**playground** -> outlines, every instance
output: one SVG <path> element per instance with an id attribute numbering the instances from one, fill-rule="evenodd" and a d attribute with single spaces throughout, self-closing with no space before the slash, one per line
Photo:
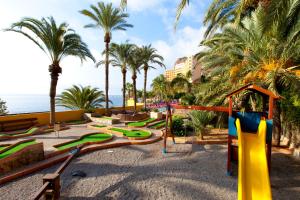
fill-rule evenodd
<path id="1" fill-rule="evenodd" d="M 30 199 L 38 199 L 44 195 L 49 195 L 55 199 L 133 199 L 137 198 L 164 199 L 228 199 L 276 199 L 293 199 L 300 194 L 300 174 L 299 170 L 300 162 L 291 157 L 288 152 L 272 148 L 273 102 L 280 98 L 270 92 L 255 85 L 247 85 L 227 95 L 229 104 L 228 108 L 224 107 L 176 106 L 187 111 L 192 110 L 210 110 L 228 113 L 228 130 L 226 130 L 227 140 L 216 141 L 204 139 L 215 136 L 224 136 L 224 130 L 214 130 L 212 134 L 203 136 L 200 142 L 189 138 L 183 142 L 179 142 L 175 136 L 172 124 L 178 124 L 178 116 L 172 115 L 171 104 L 167 105 L 163 118 L 147 118 L 142 120 L 130 122 L 122 122 L 114 117 L 94 117 L 97 121 L 73 121 L 68 123 L 55 125 L 50 133 L 46 127 L 39 126 L 26 130 L 24 135 L 22 132 L 10 134 L 17 136 L 12 138 L 2 137 L 8 134 L 3 133 L 0 143 L 0 168 L 4 174 L 0 176 L 0 184 L 4 184 L 0 190 L 4 195 L 5 199 L 24 199 L 24 195 Z M 236 110 L 233 106 L 233 97 L 246 90 L 256 92 L 264 97 L 262 111 L 258 112 Z M 25 192 L 6 192 L 20 190 Z M 98 119 L 106 121 L 99 123 Z"/>

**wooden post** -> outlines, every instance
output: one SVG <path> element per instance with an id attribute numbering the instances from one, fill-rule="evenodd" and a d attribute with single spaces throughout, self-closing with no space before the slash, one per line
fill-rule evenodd
<path id="1" fill-rule="evenodd" d="M 162 149 L 163 153 L 167 153 L 166 147 L 167 143 L 167 139 L 168 125 L 168 120 L 169 118 L 168 111 L 167 109 L 166 116 L 166 120 L 165 131 L 163 137 L 164 137 L 163 146 L 163 151 Z"/>
<path id="2" fill-rule="evenodd" d="M 232 106 L 233 108 L 232 96 L 230 96 L 229 99 L 229 116 L 232 116 Z"/>
<path id="3" fill-rule="evenodd" d="M 274 104 L 274 98 L 270 96 L 269 99 L 269 108 L 268 119 L 272 119 L 273 117 L 273 109 L 275 105 Z"/>
<path id="4" fill-rule="evenodd" d="M 232 151 L 231 153 L 232 149 L 231 146 L 232 140 L 230 135 L 228 133 L 228 150 L 227 165 L 227 175 L 230 176 L 231 176 L 232 172 L 231 171 L 231 157 Z"/>
<path id="5" fill-rule="evenodd" d="M 227 165 L 227 175 L 231 176 L 232 172 L 231 171 L 231 162 L 232 148 L 231 146 L 232 140 L 231 136 L 228 131 L 228 150 Z M 233 116 L 232 115 L 232 106 L 233 108 L 232 96 L 230 96 L 229 99 L 229 108 L 228 113 L 229 111 L 229 117 Z"/>
<path id="6" fill-rule="evenodd" d="M 45 193 L 45 199 L 47 200 L 49 199 L 54 200 L 58 200 L 60 197 L 60 175 L 56 173 L 52 173 L 54 174 L 46 174 L 43 178 L 43 184 L 49 182 L 48 186 Z"/>
<path id="7" fill-rule="evenodd" d="M 172 124 L 173 123 L 172 120 L 172 116 L 171 107 L 168 103 L 168 112 L 170 123 L 170 131 L 172 138 L 174 144 L 175 144 L 175 140 L 174 135 Z"/>

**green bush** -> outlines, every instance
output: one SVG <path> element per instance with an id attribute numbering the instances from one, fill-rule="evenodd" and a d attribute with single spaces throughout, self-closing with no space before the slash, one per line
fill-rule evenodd
<path id="1" fill-rule="evenodd" d="M 195 96 L 191 94 L 186 94 L 185 96 L 181 97 L 181 105 L 194 105 L 195 103 Z"/>
<path id="2" fill-rule="evenodd" d="M 1 100 L 0 98 L 0 115 L 4 115 L 8 113 L 6 105 L 6 102 Z"/>
<path id="3" fill-rule="evenodd" d="M 177 116 L 176 116 L 172 118 L 172 126 L 174 135 L 179 136 L 184 136 L 185 134 L 184 125 L 183 127 L 184 123 L 184 122 L 182 118 Z"/>

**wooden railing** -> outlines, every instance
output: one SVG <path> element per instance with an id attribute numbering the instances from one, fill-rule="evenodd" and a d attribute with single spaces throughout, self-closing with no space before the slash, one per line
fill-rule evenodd
<path id="1" fill-rule="evenodd" d="M 82 144 L 75 149 L 71 151 L 69 157 L 65 161 L 54 173 L 50 174 L 46 174 L 43 178 L 43 186 L 37 192 L 34 196 L 33 198 L 34 200 L 38 200 L 44 195 L 46 200 L 47 199 L 56 200 L 60 198 L 60 176 L 61 174 L 64 170 L 70 163 L 74 157 L 78 155 L 83 146 Z"/>

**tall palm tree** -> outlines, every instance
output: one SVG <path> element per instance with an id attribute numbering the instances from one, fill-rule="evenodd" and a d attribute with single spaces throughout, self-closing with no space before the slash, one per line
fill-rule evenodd
<path id="1" fill-rule="evenodd" d="M 170 84 L 162 74 L 152 80 L 152 85 L 151 83 L 152 90 L 156 96 L 157 96 L 159 100 L 163 100 L 167 99 L 168 95 L 172 94 L 171 93 L 171 89 Z"/>
<path id="2" fill-rule="evenodd" d="M 186 90 L 182 92 L 185 92 L 190 93 L 192 88 L 192 83 L 190 81 L 190 70 L 186 75 L 180 74 L 182 73 L 177 74 L 177 76 L 171 81 L 171 85 L 173 88 L 177 88 L 179 91 Z"/>
<path id="3" fill-rule="evenodd" d="M 137 93 L 136 82 L 137 77 L 137 73 L 140 73 L 140 69 L 143 63 L 142 64 L 141 49 L 137 47 L 135 47 L 130 56 L 129 61 L 128 59 L 129 67 L 130 72 L 131 70 L 133 85 L 133 90 L 134 108 L 135 113 L 136 111 Z"/>
<path id="4" fill-rule="evenodd" d="M 225 25 L 230 22 L 235 22 L 237 25 L 245 16 L 249 16 L 260 4 L 267 9 L 268 6 L 271 0 L 213 0 L 209 8 L 206 12 L 206 15 L 204 19 L 204 23 L 207 27 L 206 31 L 205 36 L 209 35 Z M 176 15 L 175 28 L 177 24 L 184 8 L 189 5 L 190 0 L 181 0 L 178 6 Z M 282 1 L 284 3 L 286 2 Z"/>
<path id="5" fill-rule="evenodd" d="M 81 62 L 87 58 L 91 58 L 95 63 L 95 60 L 88 48 L 88 47 L 81 39 L 79 35 L 74 32 L 74 30 L 68 28 L 68 23 L 62 23 L 57 25 L 53 17 L 46 18 L 48 19 L 43 18 L 39 20 L 32 18 L 24 18 L 19 22 L 13 23 L 9 29 L 5 29 L 8 31 L 13 31 L 22 34 L 32 41 L 42 50 L 46 53 L 51 60 L 52 64 L 49 66 L 49 70 L 51 78 L 50 95 L 50 123 L 52 126 L 55 122 L 55 104 L 56 88 L 58 80 L 59 74 L 62 73 L 62 69 L 60 63 L 63 58 L 67 56 L 75 56 L 81 59 Z"/>
<path id="6" fill-rule="evenodd" d="M 100 28 L 104 31 L 105 53 L 105 91 L 106 105 L 105 107 L 106 111 L 106 115 L 108 115 L 109 99 L 108 95 L 109 85 L 109 44 L 111 40 L 112 35 L 112 31 L 118 30 L 122 30 L 124 31 L 128 28 L 133 27 L 133 25 L 129 24 L 128 24 L 126 20 L 129 16 L 128 14 L 124 13 L 118 8 L 114 8 L 112 4 L 112 3 L 105 4 L 104 2 L 99 2 L 96 6 L 91 4 L 90 9 L 92 10 L 83 10 L 79 12 L 93 20 L 94 23 L 86 25 L 85 27 L 88 28 Z"/>
<path id="7" fill-rule="evenodd" d="M 63 93 L 56 98 L 57 105 L 65 107 L 74 110 L 78 109 L 82 109 L 86 111 L 91 111 L 95 109 L 96 108 L 100 108 L 104 106 L 101 104 L 105 102 L 105 97 L 102 90 L 100 92 L 98 88 L 93 88 L 89 86 L 84 87 L 80 85 L 78 86 L 74 85 L 70 88 L 69 88 L 62 92 Z"/>
<path id="8" fill-rule="evenodd" d="M 128 82 L 127 82 L 125 87 L 127 92 L 127 98 L 131 98 L 133 89 L 133 84 Z"/>
<path id="9" fill-rule="evenodd" d="M 110 53 L 109 51 L 111 58 L 110 63 L 115 67 L 120 67 L 122 73 L 123 81 L 123 87 L 122 91 L 123 97 L 123 111 L 125 111 L 126 101 L 126 77 L 128 61 L 131 53 L 132 53 L 133 50 L 135 45 L 127 43 L 120 44 L 112 43 L 110 46 Z"/>
<path id="10" fill-rule="evenodd" d="M 291 88 L 295 91 L 300 90 L 300 80 L 295 71 L 298 67 L 300 63 L 300 55 L 297 50 L 300 46 L 300 18 L 296 11 L 300 9 L 300 0 L 288 0 L 282 8 L 278 10 L 276 19 L 280 21 L 267 20 L 272 16 L 271 12 L 264 12 L 265 8 L 259 6 L 251 16 L 242 20 L 241 25 L 237 26 L 233 24 L 229 24 L 225 26 L 223 32 L 215 34 L 212 38 L 203 41 L 202 44 L 208 46 L 209 50 L 201 55 L 200 61 L 208 67 L 215 68 L 219 73 L 219 81 L 238 85 L 242 85 L 246 83 L 255 83 L 267 88 L 280 95 L 286 90 Z M 275 134 L 277 134 L 277 141 L 279 145 L 280 140 L 279 136 L 281 131 L 280 112 L 281 114 L 280 106 L 276 106 L 274 113 L 274 120 Z M 279 0 L 274 0 L 270 2 L 268 9 L 278 6 Z M 266 30 L 262 27 L 271 26 Z M 227 86 L 231 84 L 226 84 L 227 89 L 233 88 Z"/>
<path id="11" fill-rule="evenodd" d="M 141 48 L 142 60 L 144 72 L 144 88 L 143 93 L 144 105 L 144 109 L 146 109 L 146 105 L 147 81 L 147 74 L 149 69 L 157 69 L 151 64 L 154 64 L 165 68 L 165 66 L 163 63 L 163 57 L 157 54 L 157 50 L 149 45 L 147 46 L 142 46 Z"/>

